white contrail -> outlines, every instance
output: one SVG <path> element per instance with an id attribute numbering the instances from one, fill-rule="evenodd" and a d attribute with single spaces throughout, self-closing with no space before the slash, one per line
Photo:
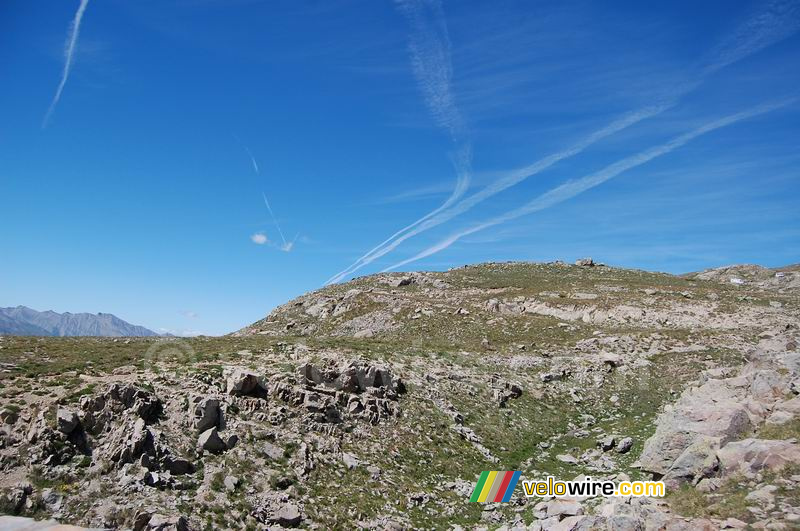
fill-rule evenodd
<path id="1" fill-rule="evenodd" d="M 264 203 L 277 230 L 281 238 L 282 243 L 280 247 L 281 251 L 290 252 L 294 245 L 294 241 L 290 242 L 287 242 L 282 231 L 282 229 L 272 209 L 265 192 L 262 191 L 262 195 Z M 247 145 L 243 144 L 234 134 L 234 136 L 240 143 L 249 156 L 254 170 L 257 175 L 260 175 L 260 170 L 257 161 L 255 157 Z M 266 243 L 266 239 L 265 241 L 261 243 Z"/>
<path id="2" fill-rule="evenodd" d="M 46 128 L 60 98 L 68 78 L 71 68 L 79 34 L 80 24 L 89 0 L 80 0 L 80 3 L 70 28 L 70 33 L 67 40 L 65 48 L 65 60 L 61 79 L 53 99 L 42 123 L 42 129 Z"/>
<path id="3" fill-rule="evenodd" d="M 260 172 L 259 167 L 256 160 L 254 156 L 250 150 L 246 145 L 242 144 L 242 145 L 249 156 L 254 170 L 257 175 L 260 175 Z"/>
<path id="4" fill-rule="evenodd" d="M 659 114 L 674 104 L 670 102 L 631 113 L 596 131 L 567 149 L 550 155 L 534 163 L 513 172 L 459 202 L 448 210 L 442 208 L 395 234 L 362 257 L 345 271 L 341 272 L 328 281 L 328 283 L 338 282 L 348 275 L 365 266 L 395 249 L 404 241 L 418 234 L 443 223 L 469 210 L 477 204 L 546 169 L 560 161 L 578 154 L 599 140 L 614 134 L 643 120 Z"/>
<path id="5" fill-rule="evenodd" d="M 437 124 L 447 130 L 452 140 L 461 144 L 451 158 L 456 172 L 456 183 L 451 194 L 442 205 L 398 231 L 359 258 L 352 264 L 329 279 L 326 284 L 336 282 L 373 260 L 366 261 L 370 256 L 397 237 L 450 207 L 467 192 L 471 179 L 471 169 L 472 151 L 470 142 L 462 140 L 466 133 L 465 122 L 455 102 L 451 87 L 452 79 L 451 44 L 443 11 L 439 0 L 397 0 L 396 4 L 407 19 L 411 27 L 409 46 L 413 71 L 424 98 Z"/>
<path id="6" fill-rule="evenodd" d="M 265 204 L 270 215 L 278 231 L 282 241 L 282 247 L 285 247 L 287 244 L 280 226 L 272 210 L 269 202 L 265 193 L 262 191 L 262 196 Z M 284 250 L 291 250 L 291 245 L 288 249 L 281 249 Z"/>
<path id="7" fill-rule="evenodd" d="M 425 222 L 451 206 L 466 192 L 469 184 L 469 176 L 463 176 L 470 172 L 471 146 L 467 144 L 457 152 L 453 154 L 452 160 L 457 173 L 457 183 L 452 193 L 444 203 L 434 210 L 407 226 L 399 230 L 359 258 L 355 262 L 326 281 L 326 285 L 337 282 L 375 259 L 374 254 L 380 252 L 382 248 L 404 233 Z"/>
<path id="8" fill-rule="evenodd" d="M 528 166 L 516 170 L 497 182 L 491 184 L 447 210 L 442 207 L 394 234 L 361 257 L 346 269 L 329 279 L 327 283 L 337 282 L 398 247 L 403 241 L 443 223 L 469 210 L 479 203 L 536 174 L 564 159 L 578 154 L 598 141 L 646 119 L 656 116 L 675 105 L 681 97 L 692 91 L 702 83 L 703 78 L 729 65 L 745 58 L 789 36 L 798 30 L 800 15 L 797 1 L 776 0 L 765 7 L 758 15 L 753 17 L 735 33 L 720 45 L 698 80 L 675 87 L 672 93 L 662 103 L 630 113 L 590 135 L 570 148 L 548 156 Z"/>
<path id="9" fill-rule="evenodd" d="M 615 177 L 624 172 L 670 152 L 684 145 L 697 137 L 737 122 L 769 112 L 793 103 L 797 99 L 793 99 L 780 102 L 761 105 L 754 108 L 718 119 L 673 139 L 666 143 L 649 149 L 616 162 L 597 172 L 576 180 L 569 181 L 554 188 L 518 208 L 462 231 L 454 234 L 410 258 L 388 267 L 383 271 L 390 271 L 434 254 L 447 248 L 463 237 L 533 212 L 545 209 L 569 199 L 587 190 L 595 187 Z"/>

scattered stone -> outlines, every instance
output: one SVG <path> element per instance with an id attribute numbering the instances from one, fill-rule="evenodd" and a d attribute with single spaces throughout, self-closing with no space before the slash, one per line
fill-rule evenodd
<path id="1" fill-rule="evenodd" d="M 297 506 L 293 504 L 289 503 L 280 508 L 276 513 L 272 519 L 272 522 L 281 526 L 288 527 L 296 527 L 302 522 L 302 516 Z"/>
<path id="2" fill-rule="evenodd" d="M 354 469 L 358 467 L 360 463 L 358 459 L 354 455 L 344 452 L 342 455 L 342 460 L 348 469 Z"/>
<path id="3" fill-rule="evenodd" d="M 224 451 L 226 447 L 225 443 L 220 437 L 216 428 L 211 428 L 201 433 L 198 439 L 198 448 L 214 453 L 218 453 Z"/>
<path id="4" fill-rule="evenodd" d="M 235 491 L 237 488 L 240 482 L 238 478 L 234 476 L 226 476 L 223 482 L 225 487 L 229 491 Z"/>
<path id="5" fill-rule="evenodd" d="M 604 452 L 612 450 L 616 444 L 616 439 L 613 435 L 609 435 L 597 441 L 597 446 L 603 450 Z"/>
<path id="6" fill-rule="evenodd" d="M 569 464 L 574 465 L 578 463 L 578 459 L 571 455 L 567 454 L 560 454 L 556 456 L 556 459 L 562 462 Z"/>
<path id="7" fill-rule="evenodd" d="M 616 450 L 618 453 L 623 454 L 627 453 L 632 448 L 633 444 L 633 439 L 630 437 L 626 437 L 621 439 L 617 445 Z"/>

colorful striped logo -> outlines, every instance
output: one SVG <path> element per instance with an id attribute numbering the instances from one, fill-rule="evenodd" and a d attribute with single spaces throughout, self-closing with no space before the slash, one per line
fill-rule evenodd
<path id="1" fill-rule="evenodd" d="M 520 476 L 520 471 L 484 471 L 481 475 L 469 501 L 471 502 L 509 502 Z"/>

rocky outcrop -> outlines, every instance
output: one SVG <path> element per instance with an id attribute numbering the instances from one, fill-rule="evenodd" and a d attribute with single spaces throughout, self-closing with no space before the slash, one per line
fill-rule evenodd
<path id="1" fill-rule="evenodd" d="M 226 382 L 226 391 L 229 395 L 242 396 L 249 396 L 261 398 L 266 397 L 268 387 L 266 381 L 261 377 L 248 371 L 241 369 L 234 369 L 227 375 Z"/>
<path id="2" fill-rule="evenodd" d="M 734 376 L 728 376 L 728 371 L 717 371 L 706 373 L 705 382 L 684 392 L 676 404 L 669 406 L 658 418 L 656 432 L 646 443 L 640 459 L 641 468 L 673 486 L 684 482 L 695 483 L 719 473 L 729 474 L 734 464 L 743 470 L 755 471 L 765 467 L 776 468 L 790 462 L 800 463 L 797 444 L 784 441 L 764 441 L 748 438 L 775 410 L 791 415 L 791 400 L 781 400 L 791 392 L 790 383 L 798 374 L 795 353 L 782 351 L 788 345 L 795 345 L 793 328 L 769 334 L 750 355 L 751 361 Z M 775 336 L 782 338 L 777 342 L 773 340 Z"/>
<path id="3" fill-rule="evenodd" d="M 129 412 L 148 424 L 156 421 L 163 410 L 163 403 L 150 391 L 128 383 L 112 383 L 105 392 L 99 395 L 82 397 L 80 405 L 81 409 L 80 420 L 85 429 L 93 434 L 102 433 L 113 421 L 125 412 Z"/>
<path id="4" fill-rule="evenodd" d="M 319 368 L 309 363 L 302 363 L 296 370 L 298 385 L 294 385 L 290 382 L 276 382 L 272 388 L 272 393 L 284 402 L 304 407 L 310 414 L 314 421 L 322 423 L 339 423 L 344 415 L 366 419 L 374 425 L 382 420 L 399 414 L 397 403 L 399 396 L 406 391 L 404 383 L 387 368 L 350 362 L 343 365 Z"/>

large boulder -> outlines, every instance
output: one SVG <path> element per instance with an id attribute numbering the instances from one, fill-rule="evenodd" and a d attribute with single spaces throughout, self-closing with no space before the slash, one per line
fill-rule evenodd
<path id="1" fill-rule="evenodd" d="M 218 453 L 224 451 L 227 447 L 225 443 L 219 435 L 217 428 L 213 427 L 200 434 L 197 444 L 198 448 L 213 453 Z"/>
<path id="2" fill-rule="evenodd" d="M 201 400 L 193 407 L 194 427 L 199 432 L 203 432 L 213 427 L 222 428 L 223 415 L 220 406 L 220 400 L 213 398 L 206 398 Z"/>
<path id="3" fill-rule="evenodd" d="M 699 435 L 694 440 L 678 457 L 671 465 L 662 478 L 666 485 L 674 488 L 685 482 L 695 482 L 703 478 L 711 476 L 717 470 L 719 465 L 716 453 L 719 448 L 720 441 L 719 437 L 712 437 L 704 435 Z"/>
<path id="4" fill-rule="evenodd" d="M 267 383 L 262 377 L 243 369 L 235 369 L 226 377 L 226 391 L 229 395 L 242 396 L 252 396 L 262 398 L 266 397 L 267 393 Z"/>
<path id="5" fill-rule="evenodd" d="M 58 430 L 65 434 L 69 434 L 76 430 L 80 424 L 77 412 L 63 408 L 58 408 L 56 417 Z"/>
<path id="6" fill-rule="evenodd" d="M 271 520 L 274 523 L 284 527 L 295 527 L 299 525 L 302 520 L 302 515 L 296 505 L 290 503 L 283 506 L 277 511 Z"/>

